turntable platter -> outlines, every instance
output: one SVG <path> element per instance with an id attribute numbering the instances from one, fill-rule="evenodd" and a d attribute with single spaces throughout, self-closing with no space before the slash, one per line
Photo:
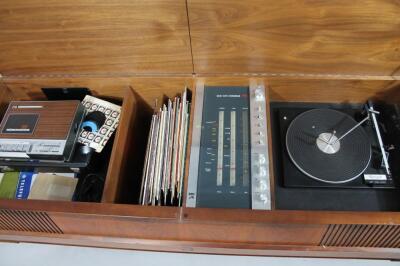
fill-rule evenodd
<path id="1" fill-rule="evenodd" d="M 369 139 L 365 131 L 362 127 L 358 127 L 350 133 L 341 138 L 350 129 L 358 124 L 350 115 L 331 109 L 314 109 L 302 113 L 295 118 L 289 126 L 286 136 L 286 147 L 289 155 L 292 161 L 301 172 L 316 180 L 327 183 L 344 183 L 352 181 L 363 173 L 368 166 L 371 159 L 371 147 Z"/>

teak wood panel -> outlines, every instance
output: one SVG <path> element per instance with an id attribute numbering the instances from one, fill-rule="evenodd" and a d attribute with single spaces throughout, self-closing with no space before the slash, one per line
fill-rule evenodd
<path id="1" fill-rule="evenodd" d="M 143 239 L 152 239 L 161 241 L 170 240 L 216 243 L 241 243 L 287 245 L 305 245 L 314 246 L 318 245 L 322 235 L 326 229 L 325 225 L 278 224 L 252 224 L 230 223 L 180 222 L 176 219 L 142 219 L 135 217 L 119 217 L 96 215 L 98 216 L 54 213 L 50 215 L 52 219 L 62 230 L 64 234 L 81 235 L 79 234 L 113 237 L 117 237 Z"/>
<path id="2" fill-rule="evenodd" d="M 347 103 L 345 102 L 356 103 L 363 103 L 370 99 L 373 100 L 382 100 L 388 102 L 400 103 L 400 82 L 392 80 L 337 80 L 333 79 L 329 80 L 310 80 L 306 79 L 302 80 L 290 79 L 269 79 L 267 83 L 270 89 L 270 97 L 271 101 L 313 102 Z"/>
<path id="3" fill-rule="evenodd" d="M 188 76 L 180 76 L 162 77 L 158 76 L 150 77 L 56 77 L 16 78 L 7 78 L 3 79 L 4 85 L 8 87 L 14 94 L 14 99 L 35 99 L 39 100 L 45 98 L 40 88 L 47 87 L 87 87 L 96 95 L 122 99 L 125 95 L 125 89 L 131 87 L 149 105 L 153 107 L 158 98 L 158 106 L 163 97 L 172 97 L 181 92 L 186 85 L 194 91 L 196 82 L 199 80 L 210 86 L 222 85 L 227 86 L 244 86 L 248 85 L 251 77 L 223 76 L 210 77 L 198 75 L 194 77 Z M 377 98 L 400 101 L 400 81 L 394 80 L 373 80 L 351 79 L 319 79 L 321 78 L 308 79 L 292 77 L 291 78 L 277 77 L 262 77 L 258 80 L 264 80 L 265 86 L 269 88 L 271 101 L 330 102 L 363 102 L 370 98 Z"/>
<path id="4" fill-rule="evenodd" d="M 1 79 L 0 82 L 0 117 L 3 117 L 8 107 L 8 105 L 12 98 L 12 93 L 11 91 Z"/>
<path id="5" fill-rule="evenodd" d="M 224 255 L 242 255 L 265 256 L 305 257 L 313 257 L 371 259 L 400 260 L 399 249 L 377 248 L 366 248 L 332 247 L 296 246 L 294 245 L 288 246 L 253 244 L 245 244 L 239 245 L 235 243 L 207 243 L 187 241 L 178 241 L 174 240 L 170 241 L 165 240 L 163 241 L 148 239 L 115 238 L 107 237 L 91 236 L 85 237 L 73 235 L 64 235 L 57 237 L 47 234 L 32 234 L 21 232 L 4 231 L 0 236 L 0 241 L 4 241 L 14 243 L 22 242 L 45 243 L 67 245 L 73 245 L 97 247 L 157 251 L 192 253 L 217 254 Z"/>
<path id="6" fill-rule="evenodd" d="M 327 211 L 259 211 L 243 209 L 218 209 L 196 208 L 187 208 L 148 206 L 121 204 L 72 202 L 65 202 L 34 200 L 20 201 L 22 200 L 8 200 L 0 199 L 0 209 L 35 211 L 41 211 L 49 213 L 70 213 L 91 215 L 134 217 L 141 219 L 174 219 L 180 222 L 182 221 L 226 224 L 233 223 L 266 224 L 314 224 L 321 225 L 342 224 L 387 225 L 400 225 L 400 212 L 349 212 Z"/>
<path id="7" fill-rule="evenodd" d="M 120 122 L 116 135 L 111 156 L 104 189 L 102 197 L 102 202 L 111 203 L 137 203 L 137 196 L 140 192 L 140 188 L 144 158 L 147 137 L 150 125 L 152 110 L 136 92 L 130 86 L 126 91 L 122 107 Z"/>
<path id="8" fill-rule="evenodd" d="M 346 102 L 361 103 L 371 99 L 379 99 L 387 101 L 391 101 L 400 102 L 400 81 L 394 80 L 373 80 L 351 79 L 330 79 L 326 78 L 322 79 L 318 78 L 313 79 L 293 77 L 289 78 L 277 77 L 266 77 L 264 78 L 258 78 L 255 80 L 264 80 L 264 84 L 268 89 L 270 101 L 309 102 L 325 102 L 342 103 Z M 223 76 L 210 77 L 198 75 L 195 80 L 202 80 L 206 85 L 213 86 L 245 86 L 249 84 L 251 77 Z"/>
<path id="9" fill-rule="evenodd" d="M 80 74 L 163 73 L 193 73 L 186 8 L 186 2 L 182 0 L 159 0 L 151 1 L 129 0 L 108 1 L 80 0 L 3 0 L 0 6 L 0 73 L 5 76 L 22 74 L 27 75 L 46 73 Z"/>
<path id="10" fill-rule="evenodd" d="M 102 202 L 111 202 L 109 203 L 117 202 L 121 197 L 123 186 L 128 185 L 123 183 L 124 179 L 133 179 L 133 173 L 128 173 L 127 165 L 129 165 L 129 150 L 133 144 L 133 137 L 136 135 L 133 126 L 139 111 L 137 105 L 137 100 L 130 88 L 127 88 L 122 107 L 120 121 L 114 142 L 107 175 L 108 177 L 105 182 L 102 198 Z"/>
<path id="11" fill-rule="evenodd" d="M 400 75 L 400 2 L 389 0 L 358 0 L 354 1 L 336 0 L 331 1 L 317 0 L 284 0 L 280 1 L 268 0 L 252 0 L 248 1 L 236 0 L 188 0 L 188 6 L 194 64 L 194 72 L 199 74 L 234 73 L 273 73 L 317 75 L 340 75 L 357 75 L 366 76 L 371 75 L 391 77 Z"/>
<path id="12" fill-rule="evenodd" d="M 18 226 L 11 231 L 7 230 L 7 226 L 1 229 L 0 240 L 69 244 L 150 250 L 226 254 L 309 256 L 368 258 L 400 258 L 400 249 L 380 248 L 386 245 L 380 245 L 373 249 L 368 246 L 330 246 L 329 237 L 336 227 L 345 229 L 337 239 L 346 239 L 354 234 L 351 230 L 368 220 L 376 232 L 385 232 L 400 222 L 399 213 L 360 213 L 350 212 L 264 211 L 238 210 L 194 209 L 163 207 L 150 207 L 127 205 L 56 202 L 48 202 L 45 207 L 41 201 L 20 201 L 0 200 L 1 213 L 8 213 L 9 220 L 22 222 L 24 216 L 36 217 L 40 215 L 42 221 L 44 213 L 47 225 L 41 230 L 27 230 L 26 224 Z M 374 241 L 383 239 L 386 235 L 377 235 L 374 231 L 372 235 Z M 227 221 L 226 217 L 240 217 L 235 221 Z M 48 232 L 48 223 L 57 225 Z M 345 224 L 331 226 L 331 223 Z"/>
<path id="13" fill-rule="evenodd" d="M 166 77 L 161 76 L 141 77 L 57 77 L 15 78 L 3 78 L 4 85 L 10 89 L 14 95 L 14 99 L 25 100 L 33 99 L 37 100 L 46 99 L 40 88 L 56 87 L 60 88 L 67 87 L 86 87 L 90 89 L 94 96 L 100 96 L 112 99 L 123 99 L 127 94 L 125 93 L 127 88 L 131 87 L 149 106 L 153 107 L 157 101 L 158 107 L 164 97 L 173 97 L 182 92 L 185 86 L 191 87 L 193 80 L 191 75 L 176 76 Z"/>

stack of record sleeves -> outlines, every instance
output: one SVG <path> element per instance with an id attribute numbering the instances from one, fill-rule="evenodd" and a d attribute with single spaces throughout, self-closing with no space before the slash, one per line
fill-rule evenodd
<path id="1" fill-rule="evenodd" d="M 185 169 L 185 163 L 190 109 L 189 96 L 189 92 L 186 88 L 180 97 L 175 97 L 172 102 L 171 98 L 157 111 L 153 114 L 151 124 L 148 140 L 144 167 L 143 172 L 140 199 L 140 205 L 181 206 L 182 202 L 184 171 Z"/>

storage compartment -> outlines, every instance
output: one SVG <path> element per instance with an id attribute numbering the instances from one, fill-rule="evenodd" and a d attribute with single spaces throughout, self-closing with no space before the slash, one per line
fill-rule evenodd
<path id="1" fill-rule="evenodd" d="M 129 195 L 132 195 L 132 190 L 128 190 L 127 188 L 135 189 L 135 185 L 131 185 L 135 179 L 129 178 L 132 174 L 140 173 L 141 156 L 137 156 L 144 152 L 144 146 L 139 140 L 147 135 L 146 127 L 139 127 L 135 132 L 136 140 L 132 142 L 131 131 L 137 124 L 146 125 L 147 117 L 150 113 L 149 108 L 146 109 L 147 105 L 133 92 L 131 88 L 126 87 L 119 89 L 119 94 L 125 93 L 126 97 L 112 97 L 100 93 L 96 93 L 96 97 L 118 104 L 122 104 L 122 109 L 120 122 L 118 127 L 106 144 L 104 148 L 100 153 L 94 152 L 90 155 L 89 165 L 82 168 L 77 174 L 78 180 L 74 194 L 73 201 L 79 201 L 98 202 L 102 201 L 117 202 L 130 202 Z M 10 90 L 4 86 L 1 99 L 2 107 L 7 106 L 9 101 L 14 100 L 33 101 L 46 100 L 45 95 L 41 92 L 40 88 L 36 88 L 24 95 L 23 88 L 14 88 Z M 74 170 L 66 166 L 61 167 L 41 168 L 41 172 L 51 171 L 68 172 Z M 19 166 L 9 166 L 18 171 L 31 171 L 32 167 L 27 167 L 22 164 Z M 125 162 L 124 156 L 130 157 L 134 163 L 129 165 L 122 163 Z M 133 153 L 131 146 L 136 147 Z M 54 84 L 47 84 L 54 88 Z M 75 153 L 79 152 L 77 147 Z"/>
<path id="2" fill-rule="evenodd" d="M 5 93 L 2 98 L 3 105 L 12 99 L 33 100 L 41 100 L 45 98 L 39 89 L 43 87 L 57 87 L 70 86 L 89 87 L 94 92 L 94 96 L 117 100 L 123 100 L 121 121 L 115 136 L 102 198 L 102 203 L 119 203 L 138 204 L 142 174 L 145 150 L 150 123 L 150 117 L 153 111 L 152 106 L 157 102 L 159 106 L 167 96 L 171 98 L 181 93 L 184 86 L 193 87 L 193 107 L 196 103 L 195 92 L 195 84 L 200 80 L 209 86 L 249 86 L 249 78 L 228 77 L 178 78 L 155 78 L 125 78 L 121 79 L 103 78 L 90 79 L 78 78 L 63 79 L 55 78 L 46 78 L 30 80 L 6 80 L 7 90 L 13 94 Z M 348 103 L 363 103 L 370 98 L 397 102 L 400 97 L 398 93 L 398 82 L 378 81 L 334 80 L 268 78 L 264 80 L 272 107 L 277 102 L 300 103 L 331 103 L 335 104 Z M 276 161 L 277 151 L 283 149 L 275 141 L 276 128 L 271 124 L 269 134 L 271 175 L 272 196 L 274 209 L 288 209 L 311 210 L 315 209 L 338 210 L 334 207 L 314 208 L 312 203 L 299 205 L 300 199 L 306 195 L 299 189 L 290 189 L 291 193 L 282 187 L 282 174 L 277 166 L 280 163 Z M 393 202 L 389 205 L 350 208 L 349 205 L 341 205 L 340 210 L 372 210 L 376 211 L 397 210 L 397 203 Z M 184 201 L 187 193 L 189 158 L 189 151 L 186 160 L 185 186 Z M 189 131 L 188 151 L 191 144 L 192 130 L 192 125 Z M 286 205 L 282 202 L 290 202 L 295 205 Z M 192 108 L 191 120 L 192 124 L 194 108 Z M 350 194 L 348 200 L 352 199 Z M 393 193 L 396 198 L 397 193 Z"/>
<path id="3" fill-rule="evenodd" d="M 120 123 L 114 135 L 114 142 L 107 146 L 112 151 L 109 162 L 101 203 L 110 203 L 138 204 L 142 177 L 144 158 L 151 118 L 154 110 L 160 107 L 166 98 L 172 98 L 181 93 L 185 87 L 191 87 L 191 79 L 181 78 L 140 78 L 134 79 L 130 78 L 122 79 L 103 78 L 95 79 L 75 79 L 44 78 L 33 80 L 11 80 L 7 84 L 3 84 L 11 94 L 5 94 L 9 96 L 4 102 L 6 107 L 8 101 L 13 99 L 24 100 L 45 100 L 45 95 L 41 92 L 41 88 L 74 87 L 87 87 L 92 91 L 93 96 L 114 102 L 120 101 L 122 105 Z M 100 163 L 99 167 L 107 166 Z"/>
<path id="4" fill-rule="evenodd" d="M 1 239 L 16 239 L 23 242 L 29 236 L 30 241 L 94 246 L 187 252 L 274 255 L 278 250 L 286 255 L 292 254 L 289 249 L 295 247 L 301 255 L 319 256 L 328 249 L 325 244 L 334 249 L 336 244 L 331 239 L 337 231 L 350 239 L 356 238 L 361 234 L 382 236 L 382 242 L 374 247 L 393 247 L 398 244 L 390 242 L 389 235 L 382 235 L 383 229 L 393 231 L 393 236 L 398 237 L 397 225 L 379 228 L 388 223 L 400 223 L 400 217 L 397 213 L 377 212 L 344 212 L 310 211 L 311 207 L 307 206 L 300 211 L 290 211 L 282 210 L 277 203 L 281 195 L 272 191 L 273 211 L 226 209 L 187 208 L 185 201 L 182 208 L 137 205 L 137 198 L 140 187 L 143 165 L 139 160 L 143 160 L 144 150 L 148 128 L 144 126 L 152 110 L 156 98 L 159 104 L 164 97 L 172 97 L 181 92 L 184 86 L 191 87 L 193 92 L 192 105 L 196 104 L 196 83 L 200 81 L 210 86 L 249 86 L 249 77 L 201 77 L 147 78 L 99 78 L 93 79 L 83 78 L 7 80 L 6 85 L 17 99 L 39 99 L 43 96 L 40 92 L 41 87 L 83 86 L 91 89 L 95 96 L 113 97 L 117 99 L 123 99 L 121 124 L 115 137 L 102 203 L 4 200 L 0 200 L 0 213 L 2 234 Z M 267 87 L 266 92 L 271 102 L 332 102 L 336 103 L 349 102 L 361 103 L 372 97 L 376 97 L 396 100 L 399 82 L 383 81 L 334 80 L 314 80 L 271 78 L 259 78 Z M 272 188 L 277 180 L 273 167 L 275 163 L 271 151 L 273 147 L 271 125 L 269 125 L 270 165 Z M 340 254 L 340 256 L 358 257 L 364 254 L 356 249 L 366 244 L 364 242 L 348 246 L 355 254 Z M 184 185 L 188 182 L 187 177 L 190 157 L 186 157 L 186 174 Z M 396 257 L 396 254 L 384 252 L 377 256 Z M 192 130 L 190 126 L 188 149 L 191 144 Z M 332 88 L 339 88 L 336 93 L 332 93 Z"/>

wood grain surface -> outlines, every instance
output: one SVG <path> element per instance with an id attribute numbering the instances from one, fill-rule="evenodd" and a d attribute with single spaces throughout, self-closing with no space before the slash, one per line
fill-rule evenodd
<path id="1" fill-rule="evenodd" d="M 40 201 L 20 201 L 0 200 L 0 209 L 12 216 L 13 222 L 28 214 L 31 216 L 38 212 L 45 212 L 47 217 L 59 228 L 62 233 L 48 235 L 46 232 L 32 232 L 16 224 L 7 226 L 16 229 L 12 231 L 0 230 L 0 240 L 53 243 L 150 250 L 165 251 L 224 254 L 258 255 L 315 256 L 366 258 L 400 258 L 400 249 L 357 247 L 328 247 L 319 245 L 331 224 L 347 224 L 352 227 L 356 224 L 375 224 L 379 226 L 400 224 L 400 217 L 399 213 L 343 212 L 309 211 L 263 211 L 216 209 L 193 209 L 165 207 L 109 204 L 54 202 L 50 201 L 45 205 Z"/>
<path id="2" fill-rule="evenodd" d="M 0 6 L 0 72 L 4 75 L 48 73 L 78 74 L 119 73 L 193 73 L 186 8 L 185 0 L 159 0 L 151 1 L 129 0 L 108 1 L 102 0 L 67 0 L 63 1 L 53 0 L 3 0 Z"/>
<path id="3" fill-rule="evenodd" d="M 121 111 L 120 123 L 116 133 L 111 156 L 104 187 L 101 201 L 110 203 L 117 202 L 121 197 L 121 191 L 126 184 L 122 184 L 125 178 L 134 179 L 135 177 L 133 172 L 127 174 L 127 167 L 131 162 L 127 157 L 133 154 L 128 154 L 129 149 L 132 149 L 133 141 L 135 136 L 139 137 L 136 133 L 137 133 L 133 127 L 134 123 L 139 111 L 137 105 L 137 100 L 130 88 L 127 88 Z M 144 152 L 140 148 L 136 152 Z M 133 190 L 136 188 L 132 187 L 128 190 Z M 145 135 L 140 137 L 145 138 Z M 135 170 L 140 172 L 140 169 Z"/>
<path id="4" fill-rule="evenodd" d="M 2 121 L 0 125 L 0 138 L 33 139 L 51 139 L 62 140 L 67 139 L 73 124 L 80 102 L 78 101 L 44 101 L 37 103 L 14 101 L 9 106 L 6 113 L 6 117 Z M 37 115 L 37 121 L 33 124 L 32 132 L 24 134 L 25 133 L 10 133 L 4 132 L 4 128 L 8 120 L 11 115 L 23 115 L 25 114 L 33 114 Z M 29 106 L 38 106 L 42 108 L 29 108 Z M 25 106 L 25 108 L 15 108 L 20 106 Z M 19 125 L 23 127 L 27 127 L 27 125 Z"/>
<path id="5" fill-rule="evenodd" d="M 67 245 L 127 249 L 166 252 L 172 252 L 204 254 L 235 255 L 260 256 L 307 257 L 341 258 L 366 259 L 380 259 L 387 260 L 391 259 L 396 261 L 400 259 L 399 249 L 381 248 L 350 247 L 300 246 L 291 245 L 291 246 L 263 244 L 256 244 L 248 243 L 239 245 L 236 243 L 224 243 L 218 242 L 214 243 L 171 240 L 163 240 L 127 238 L 118 238 L 98 236 L 64 235 L 66 234 L 56 236 L 49 234 L 35 234 L 23 232 L 5 231 L 0 236 L 0 241 L 15 243 L 22 242 L 55 244 L 62 245 Z"/>
<path id="6" fill-rule="evenodd" d="M 12 93 L 11 91 L 4 82 L 0 79 L 0 117 L 2 118 L 4 115 L 8 107 L 9 103 L 12 99 L 13 94 Z"/>
<path id="7" fill-rule="evenodd" d="M 94 95 L 113 98 L 122 99 L 125 95 L 125 89 L 130 87 L 143 98 L 145 102 L 151 106 L 155 106 L 156 98 L 159 105 L 163 97 L 173 97 L 182 91 L 185 86 L 194 89 L 194 83 L 201 79 L 209 86 L 221 85 L 230 86 L 245 86 L 249 84 L 250 76 L 205 76 L 199 75 L 194 78 L 190 76 L 177 76 L 161 77 L 159 76 L 149 77 L 54 77 L 18 78 L 14 79 L 4 78 L 4 83 L 14 94 L 13 99 L 18 100 L 28 100 L 32 99 L 39 100 L 46 99 L 40 89 L 44 87 L 87 87 L 92 91 Z M 362 102 L 371 97 L 385 98 L 388 100 L 398 99 L 400 102 L 400 81 L 394 80 L 378 80 L 319 78 L 277 77 L 265 77 L 258 79 L 263 79 L 265 83 L 270 89 L 270 97 L 272 101 L 293 101 L 352 102 Z"/>
<path id="8" fill-rule="evenodd" d="M 281 77 L 260 77 L 257 79 L 263 79 L 265 84 L 269 89 L 270 101 L 310 102 L 330 102 L 339 103 L 347 102 L 360 103 L 364 102 L 368 99 L 373 98 L 383 99 L 387 101 L 400 101 L 400 81 L 394 80 L 373 80 L 355 79 L 317 78 Z M 249 84 L 249 81 L 252 76 L 216 76 L 198 75 L 195 80 L 202 79 L 208 86 L 245 86 Z"/>
<path id="9" fill-rule="evenodd" d="M 3 0 L 0 6 L 0 75 L 0 108 L 10 100 L 36 100 L 45 99 L 41 87 L 89 87 L 95 96 L 124 100 L 122 121 L 115 141 L 102 203 L 0 200 L 0 209 L 6 210 L 8 221 L 1 221 L 0 240 L 37 242 L 165 251 L 192 252 L 223 254 L 384 258 L 400 259 L 400 249 L 324 247 L 319 244 L 330 228 L 371 225 L 385 227 L 400 225 L 400 212 L 261 211 L 226 209 L 197 209 L 111 204 L 117 202 L 132 203 L 133 181 L 140 177 L 129 168 L 139 161 L 133 158 L 142 154 L 137 145 L 143 138 L 138 131 L 143 113 L 137 106 L 139 102 L 149 107 L 160 104 L 165 97 L 172 97 L 181 92 L 184 86 L 192 87 L 200 77 L 208 85 L 248 85 L 250 77 L 256 75 L 266 83 L 271 101 L 363 102 L 371 97 L 400 102 L 400 70 L 400 2 L 393 0 L 324 1 L 320 0 L 252 0 L 248 1 L 230 0 L 158 0 L 150 1 L 128 0 L 109 1 L 99 0 Z M 51 234 L 21 230 L 18 221 L 25 224 L 24 215 L 34 216 L 38 212 L 45 214 L 64 234 Z"/>
<path id="10" fill-rule="evenodd" d="M 363 103 L 370 99 L 383 99 L 389 101 L 397 101 L 397 104 L 400 100 L 400 81 L 380 80 L 339 80 L 335 79 L 329 80 L 314 80 L 282 79 L 267 79 L 270 90 L 270 97 L 272 101 L 310 102 L 320 102 L 343 103 L 347 102 L 356 103 Z"/>
<path id="11" fill-rule="evenodd" d="M 109 203 L 122 203 L 137 204 L 141 186 L 142 172 L 147 141 L 147 137 L 150 127 L 152 109 L 130 86 L 126 91 L 122 106 L 120 122 L 115 138 L 102 197 L 102 202 Z"/>
<path id="12" fill-rule="evenodd" d="M 173 97 L 182 91 L 185 86 L 191 87 L 193 80 L 190 74 L 181 76 L 171 76 L 167 77 L 163 76 L 131 77 L 47 77 L 25 78 L 4 78 L 4 84 L 13 92 L 13 98 L 17 100 L 25 100 L 34 99 L 36 100 L 45 99 L 45 95 L 41 92 L 41 88 L 52 87 L 86 87 L 90 89 L 94 96 L 104 97 L 114 99 L 122 99 L 126 96 L 125 92 L 128 87 L 132 87 L 135 92 L 149 105 L 153 107 L 157 99 L 158 106 L 164 97 Z"/>
<path id="13" fill-rule="evenodd" d="M 231 73 L 264 73 L 315 74 L 375 75 L 390 77 L 400 75 L 400 2 L 391 0 L 357 0 L 353 1 L 337 0 L 330 1 L 320 0 L 284 0 L 280 1 L 268 0 L 253 0 L 249 1 L 235 0 L 188 0 L 189 19 L 191 32 L 195 72 L 200 74 Z"/>

